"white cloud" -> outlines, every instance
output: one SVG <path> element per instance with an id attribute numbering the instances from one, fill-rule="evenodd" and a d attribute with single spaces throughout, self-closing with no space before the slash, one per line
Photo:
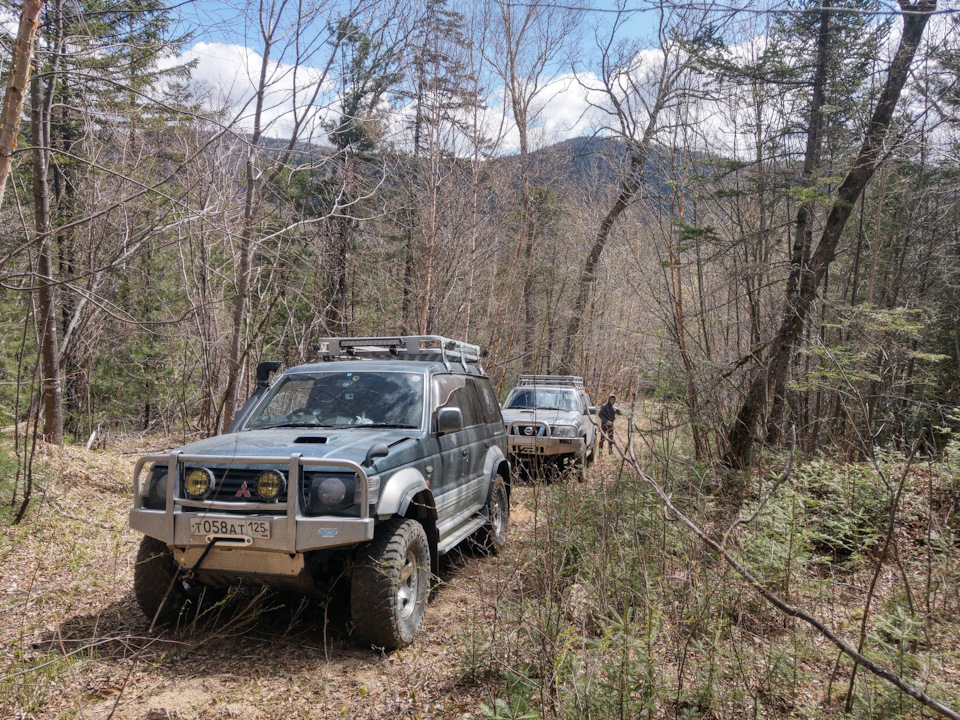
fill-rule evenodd
<path id="1" fill-rule="evenodd" d="M 561 74 L 540 88 L 531 115 L 531 149 L 593 133 L 615 125 L 615 117 L 608 112 L 609 100 L 598 77 L 591 72 Z M 228 108 L 227 115 L 244 131 L 252 130 L 255 91 L 261 71 L 262 54 L 244 45 L 200 41 L 184 52 L 179 61 L 196 60 L 193 83 L 208 92 L 210 108 Z M 771 102 L 759 109 L 751 100 L 749 88 L 720 87 L 724 97 L 717 102 L 707 99 L 717 88 L 713 86 L 698 104 L 684 106 L 682 118 L 666 113 L 663 120 L 694 128 L 702 144 L 736 156 L 751 152 L 755 140 L 745 131 L 760 124 L 774 130 L 778 108 Z M 307 132 L 317 141 L 325 135 L 320 122 L 331 115 L 336 103 L 335 88 L 314 66 L 272 62 L 268 64 L 268 78 L 263 113 L 264 134 L 275 137 L 288 137 L 293 123 L 293 109 L 312 115 Z M 629 132 L 641 131 L 646 122 L 643 104 L 651 102 L 664 58 L 661 50 L 654 48 L 638 52 L 612 83 L 623 101 L 630 103 L 636 127 L 625 129 Z M 485 104 L 476 121 L 499 155 L 517 151 L 520 138 L 504 98 L 503 86 L 489 88 Z M 402 147 L 410 145 L 409 122 L 412 109 L 409 104 L 394 108 L 388 126 L 392 140 Z M 764 49 L 767 39 L 761 34 L 729 48 L 730 54 L 740 60 L 755 59 Z M 444 147 L 458 154 L 469 154 L 472 150 L 464 135 L 451 128 L 445 132 Z M 931 44 L 950 41 L 949 22 L 944 18 L 934 18 L 926 36 Z M 306 95 L 320 82 L 321 91 L 313 105 L 307 105 Z M 897 27 L 883 50 L 891 53 L 900 32 Z M 313 65 L 323 66 L 325 58 L 314 58 Z M 703 78 L 691 77 L 689 83 L 701 83 Z M 471 118 L 464 117 L 460 120 L 469 127 Z M 885 67 L 886 57 L 878 65 Z"/>
<path id="2" fill-rule="evenodd" d="M 601 114 L 597 107 L 604 102 L 604 94 L 597 89 L 597 78 L 592 72 L 577 74 L 566 74 L 559 77 L 544 87 L 541 97 L 542 101 L 537 110 L 537 125 L 541 130 L 545 143 L 556 142 L 591 133 L 597 128 L 601 120 Z"/>
<path id="3" fill-rule="evenodd" d="M 257 95 L 263 63 L 263 56 L 250 48 L 235 44 L 198 42 L 183 53 L 178 62 L 197 62 L 191 77 L 198 95 L 206 99 L 210 110 L 224 110 L 229 122 L 245 132 L 250 132 L 254 126 Z M 297 117 L 306 117 L 305 130 L 301 134 L 304 139 L 321 134 L 320 122 L 328 116 L 333 97 L 331 84 L 321 71 L 308 65 L 300 65 L 269 61 L 267 66 L 263 89 L 263 106 L 261 114 L 261 126 L 264 134 L 271 137 L 289 137 Z"/>
<path id="4" fill-rule="evenodd" d="M 178 63 L 196 61 L 191 80 L 198 94 L 206 99 L 209 109 L 227 109 L 226 114 L 237 127 L 248 133 L 253 127 L 254 100 L 262 63 L 262 55 L 251 48 L 236 44 L 198 42 L 174 60 Z M 319 123 L 331 113 L 335 100 L 332 84 L 315 68 L 272 62 L 268 66 L 268 82 L 264 99 L 263 122 L 265 135 L 276 137 L 288 137 L 293 124 L 294 97 L 301 113 L 308 112 L 314 116 L 310 127 L 316 140 L 324 134 Z M 597 91 L 588 88 L 596 84 L 596 77 L 589 73 L 581 76 L 582 84 L 574 74 L 562 75 L 544 86 L 539 93 L 534 115 L 532 135 L 538 146 L 560 141 L 592 132 L 597 123 L 597 114 L 590 101 L 597 102 L 602 99 Z M 518 133 L 512 121 L 503 122 L 503 88 L 499 87 L 490 94 L 487 106 L 481 110 L 479 122 L 487 138 L 494 141 L 497 153 L 514 153 L 519 147 Z M 391 126 L 394 137 L 402 144 L 403 123 L 408 120 L 412 108 L 408 105 L 398 109 Z M 319 81 L 323 84 L 316 104 L 309 108 L 304 107 L 305 97 Z M 449 142 L 459 152 L 470 152 L 463 137 L 451 134 Z"/>

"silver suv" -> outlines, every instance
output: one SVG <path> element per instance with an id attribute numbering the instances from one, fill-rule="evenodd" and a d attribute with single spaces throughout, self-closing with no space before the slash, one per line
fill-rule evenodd
<path id="1" fill-rule="evenodd" d="M 423 621 L 432 574 L 438 573 L 438 557 L 469 537 L 496 553 L 505 541 L 509 515 L 510 466 L 501 411 L 476 346 L 437 336 L 382 338 L 328 338 L 318 343 L 319 361 L 289 369 L 269 384 L 277 362 L 258 365 L 258 387 L 225 434 L 180 447 L 166 455 L 142 457 L 136 464 L 130 526 L 144 534 L 134 573 L 135 596 L 144 614 L 156 621 L 175 620 L 185 605 L 216 589 L 249 582 L 310 594 L 325 594 L 340 577 L 348 580 L 354 636 L 364 645 L 395 648 L 409 644 Z"/>
<path id="2" fill-rule="evenodd" d="M 520 375 L 517 386 L 511 391 L 503 405 L 503 414 L 508 430 L 510 453 L 520 458 L 553 458 L 573 460 L 582 464 L 592 461 L 595 452 L 596 426 L 591 417 L 596 411 L 584 387 L 582 378 L 577 376 Z"/>

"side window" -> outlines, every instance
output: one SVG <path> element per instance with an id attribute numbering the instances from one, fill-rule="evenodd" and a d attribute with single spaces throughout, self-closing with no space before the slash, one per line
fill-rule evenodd
<path id="1" fill-rule="evenodd" d="M 476 393 L 471 388 L 466 386 L 466 378 L 454 375 L 439 375 L 434 377 L 434 409 L 438 410 L 442 408 L 453 407 L 460 408 L 463 418 L 463 426 L 467 427 L 478 424 L 480 420 L 479 402 L 476 397 Z"/>
<path id="2" fill-rule="evenodd" d="M 470 383 L 468 378 L 460 378 L 467 381 L 462 388 L 458 391 L 461 409 L 463 414 L 464 423 L 464 427 L 469 427 L 483 423 L 483 417 L 479 400 L 474 384 Z"/>
<path id="3" fill-rule="evenodd" d="M 499 404 L 498 403 L 489 380 L 485 378 L 470 378 L 469 383 L 475 386 L 486 423 L 503 423 Z"/>
<path id="4" fill-rule="evenodd" d="M 456 398 L 456 391 L 460 386 L 457 377 L 452 375 L 435 375 L 433 378 L 433 392 L 431 413 L 433 414 L 441 408 L 448 407 L 459 407 Z"/>

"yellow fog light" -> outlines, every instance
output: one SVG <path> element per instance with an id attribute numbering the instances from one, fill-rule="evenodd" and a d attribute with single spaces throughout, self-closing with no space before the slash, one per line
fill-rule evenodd
<path id="1" fill-rule="evenodd" d="M 189 498 L 196 500 L 204 499 L 213 487 L 215 479 L 211 470 L 204 468 L 194 468 L 189 471 L 186 476 L 184 482 L 184 488 L 186 493 Z"/>
<path id="2" fill-rule="evenodd" d="M 267 470 L 260 474 L 256 480 L 256 489 L 261 498 L 267 501 L 273 501 L 278 499 L 284 491 L 286 487 L 286 482 L 284 476 L 278 472 L 273 470 Z"/>

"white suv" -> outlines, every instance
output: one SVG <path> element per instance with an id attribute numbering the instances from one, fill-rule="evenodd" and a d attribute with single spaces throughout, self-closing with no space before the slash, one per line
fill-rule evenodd
<path id="1" fill-rule="evenodd" d="M 580 376 L 521 375 L 515 388 L 511 391 L 503 405 L 504 421 L 507 425 L 509 452 L 521 459 L 540 458 L 552 458 L 572 460 L 580 463 L 593 461 L 597 428 L 590 415 L 596 414 L 596 407 L 592 405 Z"/>

